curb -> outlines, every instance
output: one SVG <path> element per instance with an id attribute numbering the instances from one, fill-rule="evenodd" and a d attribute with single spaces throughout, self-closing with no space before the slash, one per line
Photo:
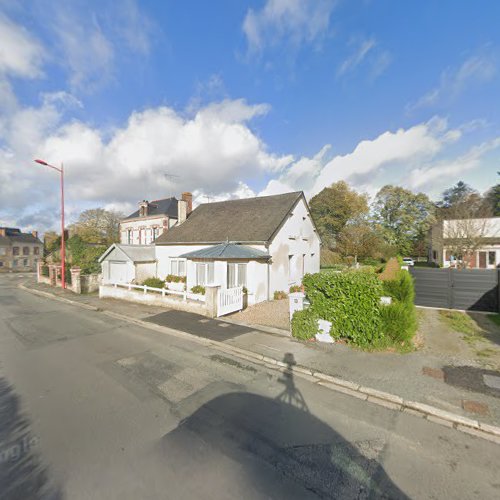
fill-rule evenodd
<path id="1" fill-rule="evenodd" d="M 297 376 L 326 388 L 396 411 L 407 413 L 430 421 L 495 443 L 500 445 L 500 427 L 488 424 L 425 404 L 404 399 L 396 395 L 367 387 L 299 365 L 289 366 L 282 361 L 225 343 L 200 337 L 195 335 L 102 309 L 45 292 L 29 288 L 22 284 L 18 284 L 19 288 L 31 293 L 94 311 L 99 311 L 108 316 L 166 334 L 210 347 L 245 360 L 264 366 L 269 369 L 285 372 L 290 370 Z"/>

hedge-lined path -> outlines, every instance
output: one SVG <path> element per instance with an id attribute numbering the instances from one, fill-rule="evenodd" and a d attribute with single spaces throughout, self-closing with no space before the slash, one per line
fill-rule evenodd
<path id="1" fill-rule="evenodd" d="M 298 365 L 364 386 L 394 394 L 404 399 L 431 405 L 446 411 L 476 419 L 478 415 L 467 410 L 476 406 L 467 402 L 476 403 L 487 410 L 482 412 L 480 421 L 500 426 L 500 391 L 480 388 L 477 381 L 482 379 L 481 365 L 473 360 L 457 358 L 453 360 L 423 349 L 407 354 L 401 354 L 389 352 L 367 352 L 353 349 L 341 344 L 328 345 L 311 342 L 300 342 L 283 334 L 268 332 L 253 324 L 249 332 L 227 339 L 223 343 L 274 359 L 281 359 L 284 353 L 292 353 Z M 100 300 L 96 297 L 79 296 L 58 289 L 57 295 L 83 302 L 87 305 L 127 317 L 144 320 L 166 309 L 138 304 L 125 303 L 115 300 Z M 475 369 L 473 376 L 477 383 L 468 388 L 455 383 L 457 379 L 454 368 L 463 366 Z M 25 286 L 39 289 L 42 287 L 30 281 Z M 450 376 L 453 385 L 446 382 L 446 373 Z M 434 377 L 429 375 L 429 369 L 434 373 L 443 375 Z M 57 290 L 46 286 L 44 290 Z"/>

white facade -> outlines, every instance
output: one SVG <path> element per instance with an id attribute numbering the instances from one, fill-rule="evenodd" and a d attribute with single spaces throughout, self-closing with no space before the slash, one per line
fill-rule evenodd
<path id="1" fill-rule="evenodd" d="M 218 260 L 184 260 L 188 291 L 197 284 L 215 284 L 227 289 L 229 282 L 227 274 L 231 274 L 232 282 L 246 287 L 248 291 L 248 300 L 250 304 L 272 299 L 275 291 L 289 292 L 290 286 L 301 284 L 304 274 L 320 272 L 320 241 L 304 200 L 301 198 L 268 244 L 252 244 L 246 245 L 270 255 L 272 259 Z M 163 279 L 175 269 L 179 269 L 178 264 L 179 256 L 212 246 L 199 244 L 183 245 L 155 245 L 158 265 L 158 277 Z"/>
<path id="2" fill-rule="evenodd" d="M 104 253 L 104 257 L 100 258 L 102 273 L 102 279 L 104 283 L 109 282 L 132 283 L 141 283 L 147 278 L 157 276 L 157 263 L 154 257 L 154 250 L 152 247 L 146 248 L 148 255 L 144 257 L 132 257 L 123 249 L 119 245 L 114 245 Z M 141 247 L 138 247 L 134 253 L 140 253 Z"/>

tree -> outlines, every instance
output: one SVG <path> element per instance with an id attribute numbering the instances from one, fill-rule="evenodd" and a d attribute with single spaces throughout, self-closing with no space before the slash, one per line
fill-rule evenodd
<path id="1" fill-rule="evenodd" d="M 123 215 L 117 212 L 107 210 L 100 208 L 84 210 L 80 215 L 77 222 L 70 226 L 70 231 L 71 235 L 78 235 L 84 242 L 107 245 L 117 242 L 119 242 L 119 224 Z"/>
<path id="2" fill-rule="evenodd" d="M 310 205 L 311 213 L 324 244 L 329 248 L 334 248 L 336 238 L 349 221 L 353 221 L 359 217 L 367 214 L 369 209 L 367 195 L 358 193 L 354 190 L 344 181 L 340 181 L 324 189 L 310 200 Z"/>
<path id="3" fill-rule="evenodd" d="M 341 253 L 345 256 L 350 256 L 354 257 L 354 263 L 357 264 L 359 258 L 371 256 L 376 248 L 378 247 L 379 241 L 378 237 L 371 226 L 364 220 L 360 219 L 346 224 L 338 236 L 338 247 Z"/>
<path id="4" fill-rule="evenodd" d="M 425 194 L 421 193 L 416 194 L 399 186 L 385 185 L 377 194 L 373 205 L 374 219 L 386 243 L 395 246 L 401 254 L 409 254 L 417 241 L 424 238 L 435 219 L 434 213 L 435 209 L 433 204 Z"/>
<path id="5" fill-rule="evenodd" d="M 485 196 L 485 201 L 486 205 L 490 208 L 492 215 L 496 217 L 500 217 L 500 183 L 497 183 L 496 185 L 489 189 Z M 496 173 L 500 176 L 500 171 Z"/>
<path id="6" fill-rule="evenodd" d="M 459 181 L 457 184 L 445 190 L 442 194 L 442 198 L 437 204 L 438 207 L 447 209 L 461 204 L 470 198 L 470 196 L 474 194 L 478 194 L 477 191 L 463 181 Z"/>

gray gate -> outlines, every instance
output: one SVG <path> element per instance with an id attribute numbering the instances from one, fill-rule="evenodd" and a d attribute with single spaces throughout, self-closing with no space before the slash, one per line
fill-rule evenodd
<path id="1" fill-rule="evenodd" d="M 499 270 L 471 269 L 460 270 L 452 269 L 412 268 L 411 273 L 414 278 L 416 295 L 415 301 L 416 305 L 443 308 L 499 312 Z"/>

